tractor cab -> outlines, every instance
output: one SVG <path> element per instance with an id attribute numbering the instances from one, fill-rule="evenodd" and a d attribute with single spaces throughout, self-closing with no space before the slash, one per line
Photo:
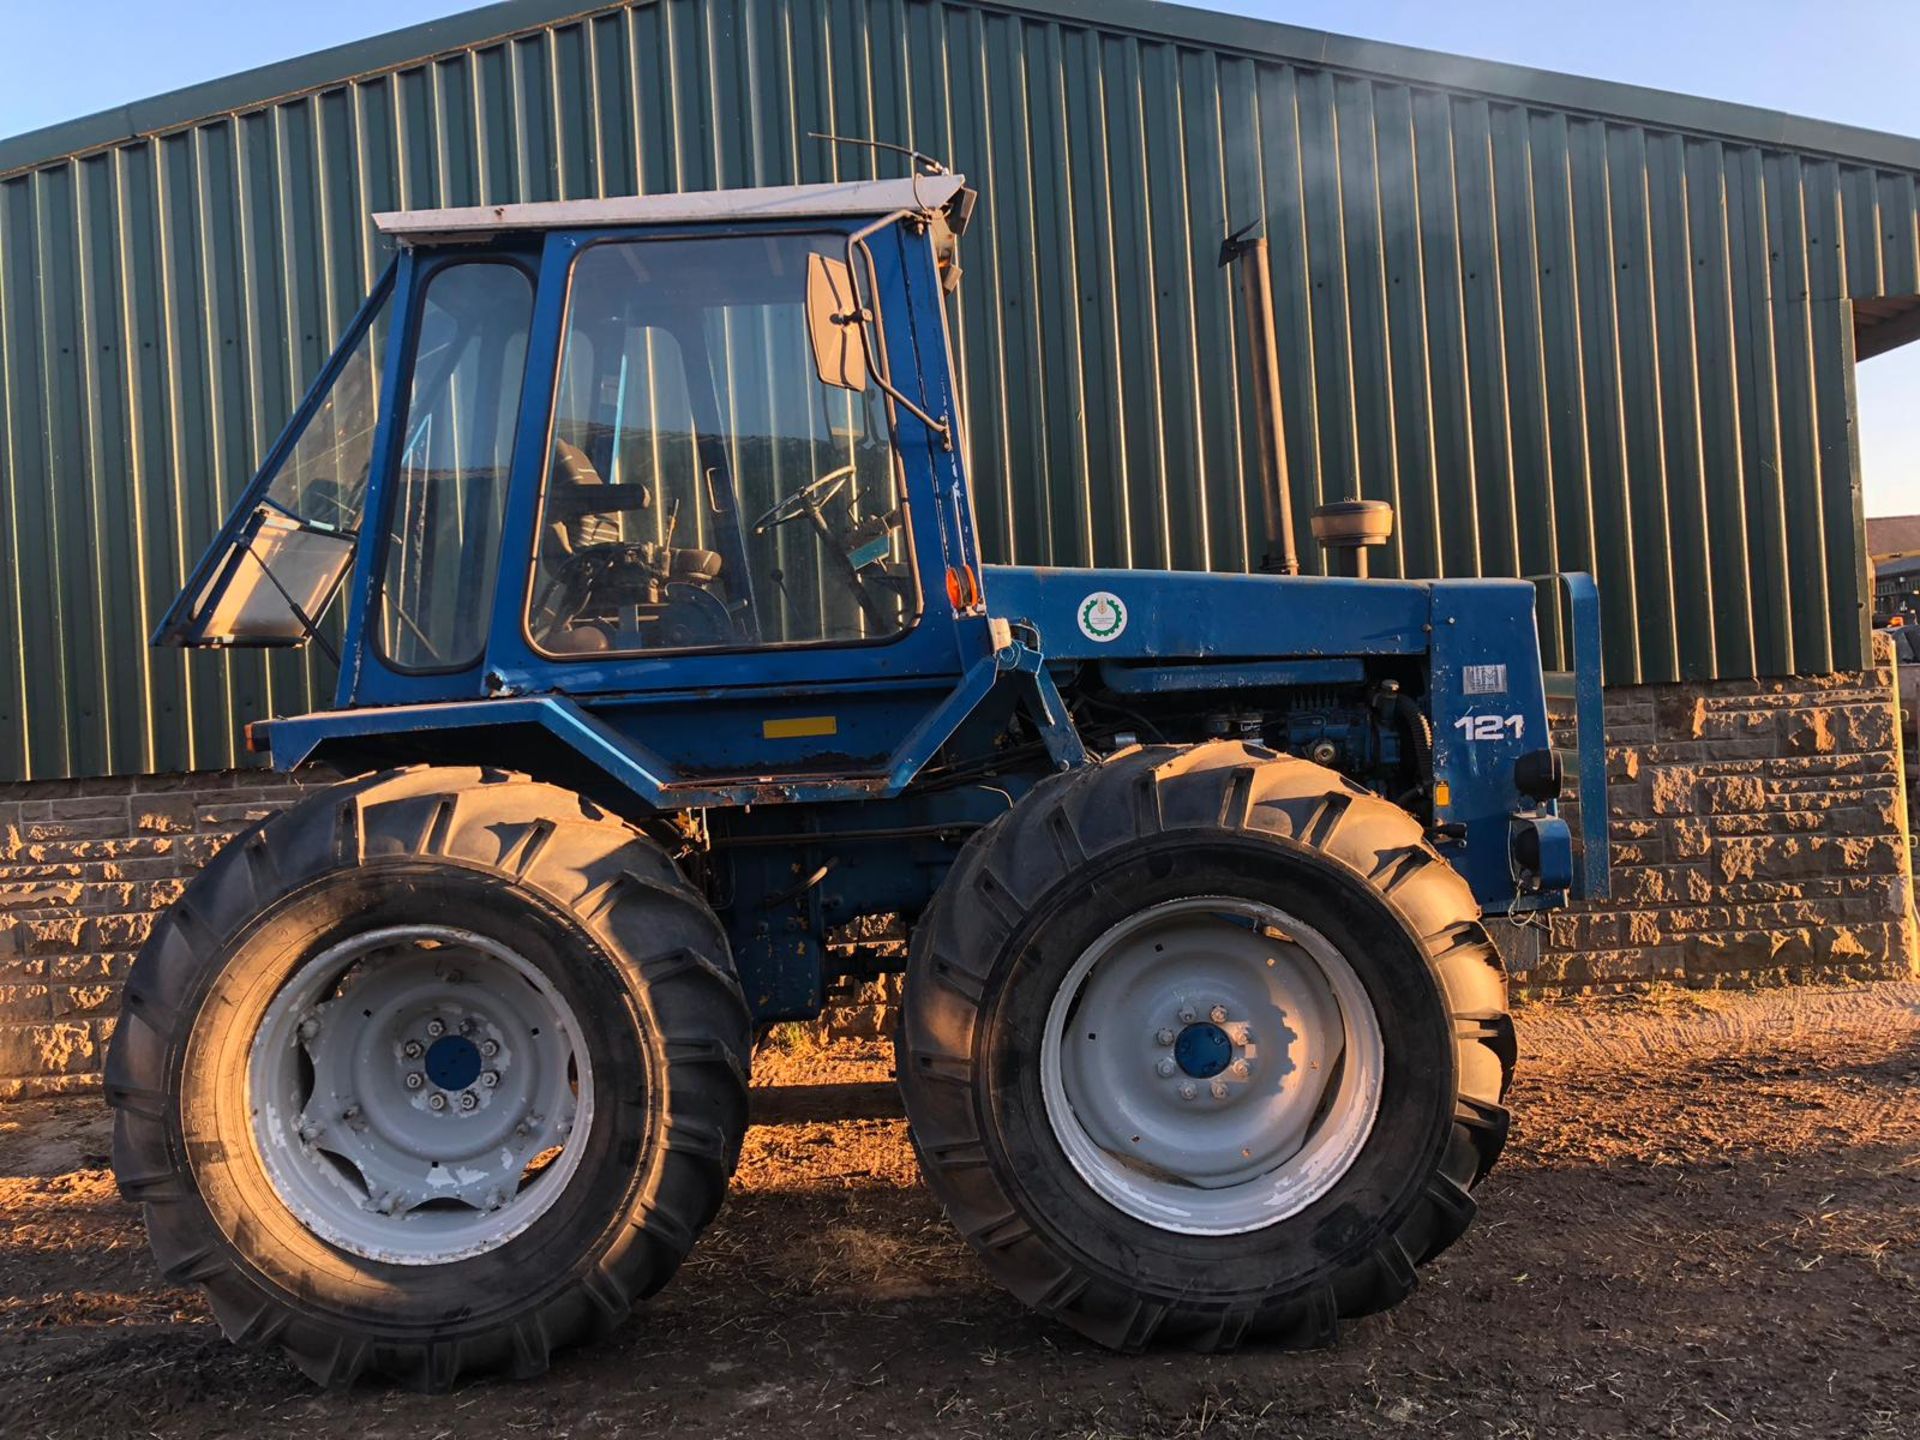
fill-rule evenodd
<path id="1" fill-rule="evenodd" d="M 959 176 L 922 174 L 906 180 L 378 215 L 377 224 L 401 249 L 155 638 L 191 646 L 295 646 L 315 636 L 339 591 L 348 593 L 336 709 L 527 695 L 695 691 L 720 686 L 883 682 L 946 689 L 984 649 L 979 569 L 961 472 L 942 301 L 974 197 Z M 681 755 L 675 769 L 764 769 L 772 759 L 743 732 L 717 756 L 706 726 L 699 757 Z M 860 759 L 876 764 L 899 744 L 905 723 L 872 718 Z"/>

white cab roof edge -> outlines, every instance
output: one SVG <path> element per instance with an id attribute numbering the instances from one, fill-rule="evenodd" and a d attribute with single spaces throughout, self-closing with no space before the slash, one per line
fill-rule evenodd
<path id="1" fill-rule="evenodd" d="M 939 211 L 965 187 L 964 176 L 949 174 L 880 180 L 740 189 L 379 213 L 373 217 L 378 229 L 409 245 L 443 239 L 473 239 L 512 230 L 891 214 L 901 210 Z"/>

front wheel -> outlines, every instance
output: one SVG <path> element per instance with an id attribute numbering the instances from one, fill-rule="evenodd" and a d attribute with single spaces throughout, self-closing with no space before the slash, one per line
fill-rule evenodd
<path id="1" fill-rule="evenodd" d="M 168 1277 L 203 1284 L 223 1330 L 244 1344 L 276 1343 L 314 1379 L 340 1384 L 367 1370 L 436 1390 L 469 1373 L 535 1374 L 553 1350 L 608 1328 L 668 1279 L 720 1202 L 744 1132 L 748 1019 L 717 919 L 656 844 L 573 794 L 500 772 L 423 768 L 348 782 L 322 792 L 232 843 L 158 922 L 133 971 L 108 1063 L 108 1098 L 116 1110 L 114 1166 L 123 1194 L 143 1205 L 153 1249 Z"/>
<path id="2" fill-rule="evenodd" d="M 1415 1268 L 1462 1234 L 1475 1209 L 1468 1192 L 1499 1153 L 1513 1050 L 1503 975 L 1465 883 L 1425 843 L 1417 820 L 1310 763 L 1234 743 L 1142 749 L 1043 785 L 971 842 L 916 934 L 904 998 L 900 1074 L 916 1150 L 931 1188 L 997 1279 L 1029 1303 L 1107 1345 L 1129 1350 L 1159 1339 L 1222 1349 L 1256 1336 L 1304 1345 L 1331 1341 L 1339 1319 L 1389 1307 L 1412 1290 Z"/>

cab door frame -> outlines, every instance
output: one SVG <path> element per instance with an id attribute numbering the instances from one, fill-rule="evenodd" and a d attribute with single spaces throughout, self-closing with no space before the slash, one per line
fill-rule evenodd
<path id="1" fill-rule="evenodd" d="M 386 705 L 481 697 L 488 645 L 484 643 L 471 663 L 443 670 L 407 671 L 386 662 L 373 635 L 387 559 L 397 478 L 406 447 L 423 307 L 433 278 L 443 270 L 475 263 L 507 263 L 523 272 L 530 287 L 529 331 L 515 424 L 508 481 L 509 505 L 523 437 L 526 398 L 540 362 L 540 268 L 537 248 L 510 240 L 502 244 L 403 250 L 398 263 L 393 315 L 383 373 L 383 397 L 374 440 L 373 462 L 354 567 L 335 709 L 371 704 Z M 506 547 L 496 567 L 496 592 L 512 549 L 504 519 L 500 542 Z"/>
<path id="2" fill-rule="evenodd" d="M 505 527 L 508 548 L 496 588 L 485 679 L 490 694 L 565 693 L 588 701 L 604 696 L 642 703 L 649 692 L 778 690 L 787 693 L 890 681 L 951 686 L 990 649 L 984 608 L 952 600 L 944 569 L 952 565 L 978 565 L 969 528 L 956 529 L 945 489 L 959 473 L 958 453 L 913 415 L 889 402 L 890 437 L 900 466 L 922 599 L 918 622 L 892 641 L 552 658 L 535 651 L 526 630 L 536 524 L 544 485 L 572 265 L 581 251 L 598 241 L 748 235 L 777 230 L 849 235 L 870 227 L 864 217 L 770 227 L 733 224 L 648 226 L 553 231 L 546 236 Z M 944 318 L 930 240 L 897 222 L 870 237 L 878 283 L 876 333 L 896 376 L 911 377 L 927 405 L 959 422 L 949 378 L 931 373 L 947 366 L 946 355 L 922 354 L 915 334 L 944 337 Z"/>

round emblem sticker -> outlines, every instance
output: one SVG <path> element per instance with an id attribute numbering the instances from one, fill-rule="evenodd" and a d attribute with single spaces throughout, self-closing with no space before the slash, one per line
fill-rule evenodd
<path id="1" fill-rule="evenodd" d="M 1123 632 L 1127 623 L 1127 612 L 1124 604 L 1118 596 L 1110 592 L 1100 591 L 1088 595 L 1078 609 L 1078 624 L 1083 634 L 1097 643 L 1111 642 Z"/>

